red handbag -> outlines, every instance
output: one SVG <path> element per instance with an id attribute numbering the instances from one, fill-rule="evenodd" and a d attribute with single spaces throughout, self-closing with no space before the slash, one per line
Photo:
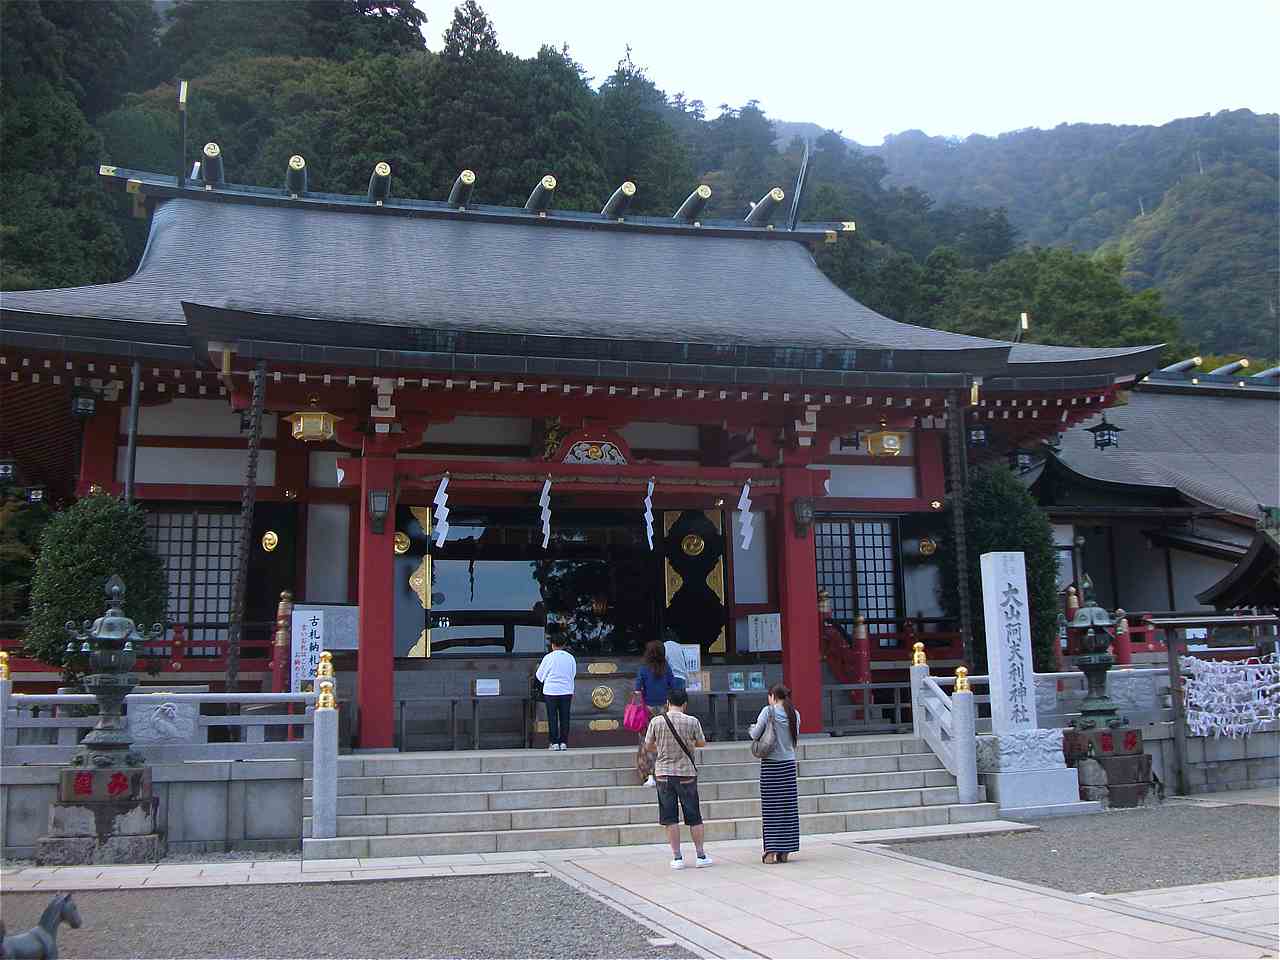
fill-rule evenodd
<path id="1" fill-rule="evenodd" d="M 636 694 L 624 710 L 623 725 L 625 729 L 639 733 L 647 729 L 649 717 L 647 709 L 640 701 Z"/>

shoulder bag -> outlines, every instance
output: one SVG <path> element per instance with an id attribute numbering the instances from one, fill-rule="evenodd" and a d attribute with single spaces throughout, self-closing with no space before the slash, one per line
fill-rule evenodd
<path id="1" fill-rule="evenodd" d="M 672 723 L 668 715 L 663 712 L 662 716 L 675 739 L 694 767 L 697 772 L 697 764 L 689 748 Z"/>
<path id="2" fill-rule="evenodd" d="M 750 749 L 753 756 L 759 759 L 764 759 L 771 755 L 777 745 L 777 735 L 774 726 L 774 712 L 771 705 L 767 712 L 766 724 L 759 737 L 752 740 Z"/>

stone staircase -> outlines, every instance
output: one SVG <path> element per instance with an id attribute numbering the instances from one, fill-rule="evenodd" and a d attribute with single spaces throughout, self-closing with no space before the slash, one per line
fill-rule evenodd
<path id="1" fill-rule="evenodd" d="M 347 756 L 339 759 L 337 839 L 310 839 L 310 779 L 305 780 L 303 846 L 305 859 L 484 853 L 662 843 L 653 788 L 636 785 L 632 748 L 594 748 L 559 752 L 525 750 Z M 996 820 L 998 807 L 993 803 L 960 804 L 954 779 L 924 743 L 905 734 L 801 741 L 799 757 L 799 799 L 802 835 Z M 758 766 L 746 743 L 712 743 L 698 752 L 700 797 L 709 842 L 760 837 Z"/>

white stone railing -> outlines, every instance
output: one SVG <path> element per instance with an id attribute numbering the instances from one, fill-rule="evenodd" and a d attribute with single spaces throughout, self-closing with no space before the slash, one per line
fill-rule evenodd
<path id="1" fill-rule="evenodd" d="M 154 693 L 133 693 L 126 698 L 126 713 L 135 748 L 151 763 L 276 759 L 307 760 L 310 756 L 314 693 Z M 97 722 L 96 712 L 81 711 L 96 704 L 94 696 L 84 694 L 14 695 L 9 679 L 0 681 L 0 765 L 57 764 L 69 762 L 82 738 Z M 206 704 L 239 705 L 240 713 L 205 715 L 200 708 Z M 210 742 L 210 729 L 238 730 L 235 742 Z"/>
<path id="2" fill-rule="evenodd" d="M 1112 667 L 1107 674 L 1107 692 L 1116 704 L 1121 716 L 1126 717 L 1130 725 L 1143 726 L 1173 721 L 1167 667 L 1126 667 Z M 1068 727 L 1079 716 L 1087 685 L 1084 673 L 1077 671 L 1034 673 L 1038 721 L 1038 726 L 1047 729 Z M 968 679 L 975 692 L 975 703 L 980 706 L 991 702 L 988 693 L 989 677 L 985 675 L 972 675 Z M 979 733 L 989 733 L 991 729 L 990 717 L 978 717 L 977 726 Z M 954 677 L 939 677 L 934 680 L 945 689 L 954 683 Z"/>
<path id="3" fill-rule="evenodd" d="M 928 665 L 911 666 L 912 715 L 914 735 L 926 742 L 957 781 L 960 803 L 978 802 L 979 797 L 977 767 L 976 711 L 973 692 L 967 690 L 948 693 L 929 675 Z"/>

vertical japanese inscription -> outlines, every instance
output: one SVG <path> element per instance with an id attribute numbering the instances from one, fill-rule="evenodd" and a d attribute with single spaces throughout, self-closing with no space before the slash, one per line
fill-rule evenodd
<path id="1" fill-rule="evenodd" d="M 981 559 L 982 584 L 989 667 L 993 733 L 999 734 L 1037 728 L 1037 722 L 1024 556 L 1021 552 L 985 553 Z"/>

